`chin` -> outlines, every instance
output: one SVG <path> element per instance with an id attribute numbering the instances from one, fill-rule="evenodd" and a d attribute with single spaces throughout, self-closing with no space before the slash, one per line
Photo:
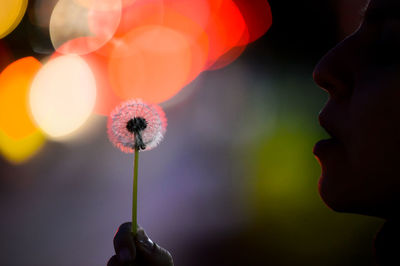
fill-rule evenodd
<path id="1" fill-rule="evenodd" d="M 397 210 L 395 214 L 391 214 L 391 211 L 398 209 L 392 206 L 399 206 L 397 200 L 388 200 L 381 196 L 378 196 L 370 191 L 364 191 L 357 182 L 354 182 L 355 176 L 350 174 L 332 175 L 323 172 L 320 178 L 318 187 L 320 196 L 324 203 L 331 209 L 337 212 L 344 213 L 351 213 L 377 217 L 386 219 L 394 217 L 398 217 Z"/>
<path id="2" fill-rule="evenodd" d="M 358 194 L 355 190 L 358 186 L 352 185 L 354 177 L 348 173 L 349 169 L 347 161 L 345 160 L 342 152 L 334 152 L 330 149 L 329 153 L 318 154 L 317 158 L 321 167 L 321 174 L 318 185 L 319 195 L 326 205 L 333 210 L 339 212 L 352 212 L 354 205 L 354 196 Z"/>
<path id="3" fill-rule="evenodd" d="M 336 212 L 353 213 L 364 214 L 369 202 L 365 196 L 365 192 L 359 181 L 359 176 L 351 172 L 349 163 L 341 157 L 341 160 L 327 160 L 323 162 L 320 161 L 322 170 L 318 186 L 319 194 L 324 203 L 330 208 Z"/>
<path id="4" fill-rule="evenodd" d="M 330 139 L 319 141 L 314 148 L 314 153 L 321 167 L 322 171 L 318 187 L 320 196 L 327 206 L 337 212 L 352 212 L 354 203 L 353 201 L 354 195 L 357 195 L 356 189 L 359 189 L 353 177 L 349 172 L 350 168 L 350 164 L 347 158 L 346 149 L 342 143 L 334 139 Z"/>
<path id="5" fill-rule="evenodd" d="M 351 205 L 350 201 L 346 195 L 331 182 L 329 182 L 329 178 L 326 177 L 322 174 L 319 180 L 318 188 L 320 197 L 327 206 L 333 210 L 337 212 L 352 212 L 351 209 L 350 205 Z"/>
<path id="6" fill-rule="evenodd" d="M 367 163 L 355 163 L 349 160 L 346 151 L 342 145 L 337 144 L 335 145 L 319 145 L 314 153 L 320 164 L 322 172 L 319 181 L 318 187 L 320 196 L 324 203 L 331 209 L 337 212 L 346 213 L 352 213 L 385 218 L 389 218 L 395 216 L 399 216 L 398 211 L 398 207 L 400 204 L 400 181 L 394 182 L 400 174 L 396 173 L 393 178 L 394 170 L 385 174 L 378 170 L 384 167 L 373 166 L 373 162 Z M 357 167 L 357 165 L 363 165 L 363 167 Z M 365 165 L 369 166 L 367 171 Z"/>

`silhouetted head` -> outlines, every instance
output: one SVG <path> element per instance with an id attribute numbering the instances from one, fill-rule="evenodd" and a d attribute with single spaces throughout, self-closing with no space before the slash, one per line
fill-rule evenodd
<path id="1" fill-rule="evenodd" d="M 338 211 L 359 213 L 387 218 L 392 218 L 398 216 L 397 210 L 400 203 L 400 0 L 371 0 L 366 10 L 364 19 L 357 31 L 333 48 L 320 62 L 316 67 L 314 73 L 315 82 L 329 93 L 329 100 L 319 115 L 320 123 L 333 138 L 320 142 L 314 147 L 314 152 L 319 160 L 322 168 L 322 173 L 319 184 L 320 194 L 328 206 Z"/>

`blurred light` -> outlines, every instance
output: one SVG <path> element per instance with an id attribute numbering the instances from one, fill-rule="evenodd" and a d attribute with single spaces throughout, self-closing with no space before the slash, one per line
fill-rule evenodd
<path id="1" fill-rule="evenodd" d="M 31 120 L 28 108 L 28 96 L 29 88 L 35 75 L 41 67 L 41 63 L 33 57 L 27 57 L 11 63 L 0 75 L 0 152 L 9 162 L 16 163 L 22 163 L 34 155 L 45 142 L 44 136 L 36 127 Z"/>
<path id="2" fill-rule="evenodd" d="M 185 85 L 195 79 L 204 69 L 207 61 L 209 48 L 209 42 L 208 37 L 203 28 L 193 20 L 190 18 L 181 14 L 174 10 L 166 7 L 164 10 L 163 26 L 171 29 L 180 33 L 187 41 L 190 47 L 191 51 L 191 65 L 187 80 L 184 85 Z"/>
<path id="3" fill-rule="evenodd" d="M 272 24 L 272 15 L 270 6 L 267 0 L 251 0 L 253 1 L 245 0 L 234 0 L 240 11 L 247 25 L 248 33 L 248 40 L 244 41 L 243 39 L 241 43 L 237 45 L 246 45 L 249 43 L 253 42 L 259 38 L 266 33 Z"/>
<path id="4" fill-rule="evenodd" d="M 110 50 L 114 48 L 113 43 L 107 43 L 100 51 L 87 54 L 80 56 L 89 66 L 95 78 L 96 82 L 96 103 L 93 111 L 97 114 L 108 116 L 115 107 L 120 104 L 122 100 L 115 93 L 110 84 L 108 68 L 108 57 L 102 55 L 104 54 L 108 54 Z M 55 52 L 51 57 L 52 60 L 63 55 L 62 54 Z"/>
<path id="5" fill-rule="evenodd" d="M 120 0 L 104 0 L 88 1 L 60 0 L 55 7 L 50 18 L 50 35 L 52 43 L 57 51 L 64 54 L 86 54 L 94 51 L 98 49 L 111 39 L 115 33 L 120 23 L 122 5 Z M 81 1 L 87 4 L 82 6 Z"/>
<path id="6" fill-rule="evenodd" d="M 237 0 L 193 0 L 189 2 L 181 0 L 127 0 L 123 1 L 103 0 L 60 0 L 54 10 L 50 23 L 51 39 L 58 49 L 53 58 L 65 53 L 80 54 L 89 65 L 95 76 L 97 87 L 97 98 L 95 113 L 106 115 L 122 100 L 133 98 L 141 98 L 150 103 L 159 103 L 169 100 L 205 70 L 215 70 L 229 65 L 241 55 L 249 42 L 259 37 L 267 31 L 273 20 L 267 0 L 256 0 L 257 8 Z M 254 28 L 248 29 L 249 24 Z M 260 24 L 253 22 L 260 20 Z"/>
<path id="7" fill-rule="evenodd" d="M 217 61 L 211 66 L 207 69 L 210 70 L 215 70 L 220 69 L 229 65 L 234 62 L 237 58 L 239 58 L 246 48 L 246 46 L 236 46 L 231 49 L 226 53 L 219 57 Z"/>
<path id="8" fill-rule="evenodd" d="M 89 8 L 90 8 L 94 6 L 98 6 L 102 8 L 106 9 L 113 5 L 113 3 L 116 1 L 114 0 L 72 0 L 76 3 L 84 7 Z M 120 1 L 122 3 L 122 7 L 125 7 L 130 5 L 137 1 L 138 0 L 124 0 Z"/>
<path id="9" fill-rule="evenodd" d="M 164 5 L 163 0 L 135 0 L 131 4 L 127 3 L 122 10 L 121 20 L 115 35 L 118 38 L 122 37 L 129 32 L 136 28 L 147 25 L 162 25 L 164 14 Z"/>
<path id="10" fill-rule="evenodd" d="M 211 0 L 194 0 L 190 1 L 184 0 L 164 0 L 164 6 L 178 13 L 187 18 L 189 18 L 194 21 L 197 25 L 203 29 L 205 29 L 209 23 L 209 19 L 211 15 L 210 2 Z M 217 2 L 221 0 L 212 0 Z"/>
<path id="11" fill-rule="evenodd" d="M 210 45 L 209 57 L 207 66 L 210 67 L 216 62 L 218 58 L 240 43 L 245 35 L 247 28 L 246 24 L 240 11 L 232 0 L 220 0 L 215 2 L 211 1 L 212 14 L 207 28 L 205 29 L 209 37 Z"/>
<path id="12" fill-rule="evenodd" d="M 29 43 L 35 53 L 40 54 L 48 55 L 55 51 L 52 43 L 50 39 L 49 30 L 49 26 L 51 14 L 58 0 L 36 0 L 31 2 L 28 6 L 27 15 L 28 20 L 26 21 L 24 26 L 28 32 L 27 36 L 29 41 Z"/>
<path id="13" fill-rule="evenodd" d="M 35 132 L 37 129 L 31 119 L 29 112 L 27 99 L 30 86 L 34 77 L 41 67 L 41 63 L 33 57 L 27 57 L 10 64 L 0 75 L 0 129 L 11 138 L 16 139 L 24 138 Z"/>
<path id="14" fill-rule="evenodd" d="M 48 29 L 49 27 L 51 15 L 56 4 L 57 4 L 58 0 L 34 0 L 33 3 L 28 6 L 28 10 L 29 20 L 32 24 L 38 26 L 42 28 Z"/>
<path id="15" fill-rule="evenodd" d="M 29 159 L 36 154 L 45 142 L 45 136 L 38 130 L 27 136 L 18 140 L 11 138 L 0 129 L 0 152 L 4 158 L 10 162 L 15 164 L 19 164 L 24 162 Z"/>
<path id="16" fill-rule="evenodd" d="M 188 78 L 191 67 L 191 51 L 189 43 L 183 35 L 178 32 L 168 28 L 160 26 L 146 26 L 134 30 L 124 36 L 121 41 L 121 45 L 116 49 L 111 56 L 109 67 L 111 84 L 117 95 L 123 99 L 136 98 L 140 98 L 149 103 L 159 103 L 168 100 L 182 89 Z"/>
<path id="17" fill-rule="evenodd" d="M 29 96 L 29 100 L 32 113 L 34 119 L 40 128 L 48 135 L 55 138 L 62 137 L 71 133 L 81 127 L 89 117 L 94 108 L 96 97 L 96 86 L 95 79 L 91 70 L 85 61 L 78 56 L 74 55 L 68 55 L 59 57 L 49 61 L 38 73 L 34 79 Z"/>
<path id="18" fill-rule="evenodd" d="M 90 67 L 94 75 L 96 80 L 97 94 L 96 104 L 94 110 L 95 113 L 104 115 L 108 116 L 111 112 L 117 105 L 121 103 L 121 99 L 116 95 L 111 86 L 108 71 L 108 59 L 100 55 L 95 53 L 82 56 L 82 57 Z"/>
<path id="19" fill-rule="evenodd" d="M 28 0 L 0 0 L 0 39 L 5 37 L 17 27 L 25 13 L 27 6 Z"/>

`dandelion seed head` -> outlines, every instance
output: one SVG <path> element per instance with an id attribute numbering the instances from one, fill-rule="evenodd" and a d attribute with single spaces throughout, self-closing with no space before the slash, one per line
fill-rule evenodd
<path id="1" fill-rule="evenodd" d="M 125 153 L 133 153 L 136 147 L 143 150 L 149 150 L 157 146 L 161 141 L 166 131 L 167 121 L 164 111 L 159 106 L 152 104 L 148 104 L 139 99 L 127 101 L 121 104 L 112 111 L 108 119 L 108 133 L 109 139 L 113 144 L 115 146 Z"/>

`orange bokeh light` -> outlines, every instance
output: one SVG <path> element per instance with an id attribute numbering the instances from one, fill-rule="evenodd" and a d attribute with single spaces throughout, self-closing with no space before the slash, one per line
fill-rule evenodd
<path id="1" fill-rule="evenodd" d="M 0 129 L 11 138 L 16 139 L 21 139 L 28 136 L 36 131 L 37 129 L 31 119 L 28 107 L 28 94 L 30 86 L 35 75 L 41 67 L 41 63 L 33 57 L 25 57 L 10 64 L 0 75 Z"/>
<path id="2" fill-rule="evenodd" d="M 222 0 L 193 0 L 189 1 L 185 0 L 164 0 L 164 4 L 165 8 L 171 9 L 185 17 L 189 18 L 197 24 L 204 30 L 207 26 L 209 22 L 209 19 L 212 13 L 210 1 L 214 1 L 214 5 Z"/>
<path id="3" fill-rule="evenodd" d="M 204 69 L 208 58 L 209 48 L 209 42 L 208 37 L 206 33 L 202 27 L 190 18 L 174 10 L 169 8 L 165 8 L 164 13 L 163 26 L 174 30 L 178 32 L 183 35 L 186 39 L 190 47 L 191 51 L 191 65 L 190 70 L 184 85 L 186 85 L 196 78 Z"/>
<path id="4" fill-rule="evenodd" d="M 191 68 L 191 50 L 190 45 L 185 37 L 177 31 L 161 26 L 146 26 L 133 30 L 121 39 L 121 44 L 111 55 L 109 67 L 110 77 L 111 84 L 117 95 L 123 99 L 136 98 L 140 98 L 149 103 L 159 103 L 168 100 L 182 89 L 188 78 Z"/>
<path id="5" fill-rule="evenodd" d="M 97 94 L 96 103 L 94 110 L 95 113 L 104 115 L 108 116 L 111 112 L 117 105 L 121 103 L 122 99 L 117 96 L 111 86 L 108 71 L 108 59 L 100 54 L 95 53 L 91 53 L 86 55 L 82 57 L 90 67 L 95 77 L 96 81 Z"/>

